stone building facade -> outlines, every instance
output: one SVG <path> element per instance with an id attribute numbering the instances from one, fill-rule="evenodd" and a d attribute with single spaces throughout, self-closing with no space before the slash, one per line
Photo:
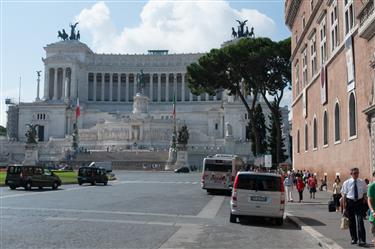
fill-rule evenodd
<path id="1" fill-rule="evenodd" d="M 337 173 L 346 178 L 351 167 L 359 167 L 363 178 L 371 178 L 371 172 L 375 169 L 374 160 L 374 128 L 371 109 L 374 104 L 374 94 L 375 74 L 374 70 L 375 50 L 375 13 L 373 0 L 362 1 L 348 0 L 313 0 L 309 1 L 287 0 L 285 4 L 285 20 L 287 25 L 292 33 L 292 47 L 291 51 L 293 92 L 292 112 L 293 116 L 293 165 L 295 169 L 304 169 L 317 172 L 320 177 L 327 175 L 331 182 Z"/>
<path id="2" fill-rule="evenodd" d="M 230 96 L 224 91 L 218 91 L 214 96 L 204 93 L 198 96 L 192 94 L 187 84 L 186 67 L 197 60 L 203 54 L 170 54 L 165 50 L 152 50 L 145 54 L 96 54 L 85 44 L 77 40 L 68 40 L 50 44 L 45 47 L 46 55 L 43 61 L 45 66 L 43 100 L 30 103 L 19 103 L 17 112 L 10 112 L 18 117 L 18 129 L 10 140 L 24 142 L 27 123 L 39 124 L 38 133 L 40 147 L 46 148 L 40 154 L 47 160 L 59 160 L 55 152 L 70 149 L 72 137 L 73 125 L 76 121 L 75 110 L 78 98 L 82 115 L 78 118 L 79 136 L 79 145 L 90 150 L 103 150 L 120 151 L 135 147 L 156 150 L 165 150 L 169 148 L 173 126 L 172 110 L 174 95 L 176 100 L 177 126 L 186 124 L 190 132 L 189 147 L 189 159 L 193 165 L 199 165 L 203 157 L 209 154 L 223 153 L 238 154 L 249 160 L 252 158 L 250 143 L 247 138 L 248 117 L 242 102 L 234 96 Z M 137 81 L 142 69 L 144 77 L 143 96 L 137 96 L 140 91 Z M 282 109 L 285 134 L 288 134 L 288 111 L 286 107 Z M 261 102 L 266 118 L 269 112 L 265 103 Z M 53 156 L 48 155 L 48 148 L 52 148 Z M 227 127 L 231 128 L 231 134 L 226 134 Z M 288 151 L 288 140 L 285 142 Z"/>

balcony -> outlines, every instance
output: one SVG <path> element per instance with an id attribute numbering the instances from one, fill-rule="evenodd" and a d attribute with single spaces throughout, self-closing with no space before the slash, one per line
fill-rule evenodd
<path id="1" fill-rule="evenodd" d="M 360 23 L 359 31 L 358 32 L 360 37 L 370 40 L 375 34 L 375 17 L 374 4 L 374 0 L 365 0 L 367 1 L 363 1 L 363 6 L 357 17 L 359 19 Z"/>

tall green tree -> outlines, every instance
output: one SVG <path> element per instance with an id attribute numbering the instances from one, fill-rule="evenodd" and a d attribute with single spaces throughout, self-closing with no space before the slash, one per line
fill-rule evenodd
<path id="1" fill-rule="evenodd" d="M 278 132 L 279 128 L 279 124 L 283 123 L 282 122 L 282 115 L 280 111 L 277 106 L 277 102 L 272 102 L 271 104 L 273 109 L 278 109 L 276 119 L 273 113 L 269 114 L 270 124 L 268 128 L 267 127 L 268 133 L 267 139 L 268 141 L 268 151 L 272 156 L 272 160 L 273 164 L 277 166 L 279 163 L 283 162 L 288 158 L 285 154 L 285 147 L 284 138 L 282 137 L 282 133 Z M 280 149 L 278 149 L 278 146 L 280 146 Z M 281 144 L 278 143 L 281 142 Z"/>
<path id="2" fill-rule="evenodd" d="M 188 75 L 188 85 L 193 94 L 199 95 L 204 92 L 214 94 L 218 91 L 224 89 L 228 90 L 230 95 L 237 95 L 246 108 L 249 118 L 252 131 L 252 142 L 254 145 L 255 156 L 261 154 L 261 146 L 262 141 L 258 132 L 253 124 L 255 107 L 258 99 L 259 91 L 259 80 L 257 77 L 259 71 L 264 69 L 260 66 L 259 62 L 265 60 L 264 55 L 260 52 L 265 50 L 268 51 L 273 44 L 271 40 L 267 38 L 240 39 L 237 43 L 218 49 L 213 49 L 208 53 L 199 58 L 198 62 L 189 65 L 187 69 Z M 249 104 L 246 99 L 247 94 L 252 96 L 252 100 Z"/>
<path id="3" fill-rule="evenodd" d="M 6 136 L 7 133 L 6 128 L 0 125 L 0 136 Z"/>
<path id="4" fill-rule="evenodd" d="M 254 111 L 254 122 L 249 122 L 249 126 L 253 124 L 255 126 L 255 130 L 258 132 L 260 140 L 260 146 L 259 151 L 260 155 L 264 154 L 268 151 L 267 140 L 267 127 L 265 121 L 265 119 L 262 108 L 260 104 L 257 104 L 257 105 Z M 254 142 L 254 135 L 252 130 L 250 127 L 249 132 L 249 136 L 252 142 L 253 140 Z M 252 151 L 254 155 L 258 155 L 257 154 L 255 146 L 255 143 L 252 143 L 251 146 Z"/>
<path id="5" fill-rule="evenodd" d="M 272 113 L 273 121 L 275 124 L 275 137 L 276 141 L 275 154 L 275 162 L 277 165 L 282 162 L 285 161 L 283 149 L 282 132 L 281 128 L 283 119 L 279 118 L 280 112 L 280 105 L 284 95 L 284 91 L 287 89 L 291 90 L 291 64 L 290 60 L 291 42 L 290 38 L 288 38 L 274 44 L 272 50 L 266 53 L 267 58 L 264 65 L 264 74 L 261 75 L 263 83 L 260 86 L 260 93 Z"/>

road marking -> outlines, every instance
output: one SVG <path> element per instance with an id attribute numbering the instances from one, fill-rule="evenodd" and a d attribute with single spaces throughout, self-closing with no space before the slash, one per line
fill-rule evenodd
<path id="1" fill-rule="evenodd" d="M 215 217 L 221 206 L 223 202 L 225 197 L 223 196 L 214 196 L 206 205 L 200 212 L 197 216 L 197 217 L 202 218 L 215 218 Z"/>
<path id="2" fill-rule="evenodd" d="M 290 213 L 286 212 L 287 217 L 302 228 L 300 229 L 306 232 L 316 239 L 317 239 L 319 243 L 323 248 L 330 249 L 343 249 L 343 248 L 330 238 L 326 237 L 314 229 L 310 226 L 309 226 L 300 219 L 294 216 Z"/>
<path id="3" fill-rule="evenodd" d="M 156 213 L 140 212 L 133 212 L 115 211 L 95 210 L 91 210 L 69 209 L 47 208 L 34 208 L 24 207 L 26 208 L 18 207 L 0 207 L 0 211 L 1 209 L 16 210 L 24 210 L 39 211 L 46 212 L 44 211 L 63 212 L 68 212 L 96 214 L 115 214 L 124 215 L 145 216 L 157 216 L 164 217 L 185 218 L 206 218 L 204 217 L 198 217 L 193 215 L 171 214 Z"/>
<path id="4" fill-rule="evenodd" d="M 112 183 L 119 184 L 125 184 L 129 183 L 140 184 L 192 184 L 194 185 L 198 183 L 199 182 L 193 181 L 156 181 L 138 180 L 126 180 L 122 181 L 115 181 Z"/>
<path id="5" fill-rule="evenodd" d="M 76 187 L 65 189 L 54 190 L 39 192 L 27 192 L 19 194 L 8 195 L 0 196 L 0 199 L 9 198 L 24 196 L 30 196 L 44 194 L 51 194 L 62 193 L 68 191 L 84 189 L 87 189 L 95 186 L 79 186 L 81 187 Z"/>
<path id="6" fill-rule="evenodd" d="M 85 218 L 81 218 L 65 217 L 48 217 L 44 220 L 49 221 L 62 221 L 83 222 L 88 222 L 109 223 L 129 224 L 148 225 L 153 225 L 168 226 L 181 227 L 186 226 L 191 227 L 196 225 L 192 223 L 186 223 L 166 222 L 145 221 L 128 220 L 110 219 Z"/>
<path id="7" fill-rule="evenodd" d="M 167 249 L 184 248 L 189 247 L 187 248 L 191 248 L 194 246 L 191 244 L 197 243 L 198 240 L 200 235 L 202 235 L 203 231 L 203 227 L 198 225 L 184 225 L 186 226 L 181 226 L 170 238 L 159 247 L 161 249 Z M 190 243 L 187 246 L 186 243 Z"/>

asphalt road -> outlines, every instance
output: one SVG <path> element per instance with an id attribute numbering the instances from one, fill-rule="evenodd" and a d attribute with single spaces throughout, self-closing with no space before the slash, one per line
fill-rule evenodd
<path id="1" fill-rule="evenodd" d="M 45 248 L 95 248 L 102 249 L 125 248 L 284 248 L 319 248 L 317 241 L 303 231 L 299 230 L 292 224 L 286 223 L 281 227 L 274 225 L 272 221 L 259 220 L 237 224 L 229 224 L 229 196 L 221 195 L 209 195 L 200 188 L 200 175 L 196 173 L 186 174 L 115 171 L 118 179 L 107 186 L 73 185 L 64 185 L 58 191 L 46 190 L 38 190 L 26 191 L 22 189 L 12 190 L 4 187 L 0 188 L 0 249 Z"/>

